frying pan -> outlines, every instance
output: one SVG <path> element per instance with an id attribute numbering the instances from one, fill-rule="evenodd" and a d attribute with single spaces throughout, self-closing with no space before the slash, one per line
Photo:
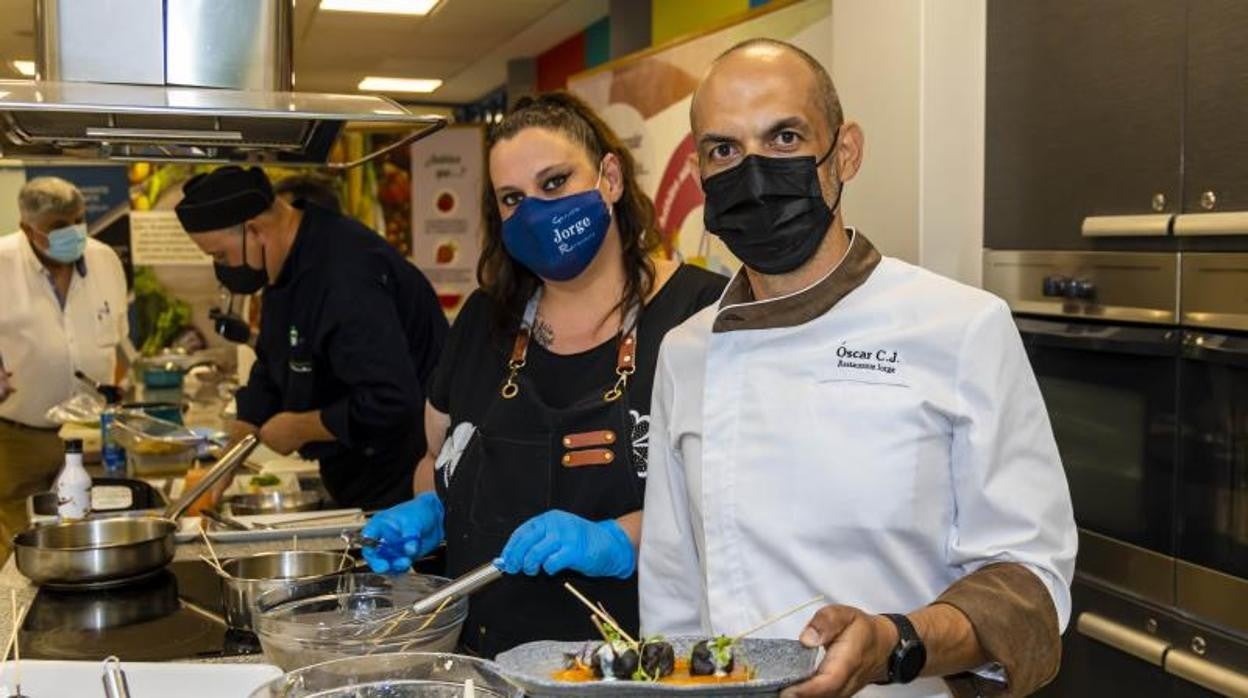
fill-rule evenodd
<path id="1" fill-rule="evenodd" d="M 249 434 L 228 450 L 203 478 L 163 511 L 162 515 L 116 516 L 55 524 L 28 529 L 14 536 L 13 546 L 17 567 L 22 574 L 38 585 L 69 588 L 97 588 L 121 584 L 156 573 L 173 559 L 178 518 L 203 494 L 237 467 L 259 443 L 256 436 Z"/>
<path id="2" fill-rule="evenodd" d="M 231 495 L 224 498 L 223 506 L 227 506 L 231 515 L 255 515 L 313 511 L 322 505 L 323 499 L 320 493 L 314 490 L 296 492 L 273 492 L 254 494 Z"/>

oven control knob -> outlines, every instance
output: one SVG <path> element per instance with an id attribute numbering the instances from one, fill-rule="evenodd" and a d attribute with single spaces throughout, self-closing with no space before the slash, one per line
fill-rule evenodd
<path id="1" fill-rule="evenodd" d="M 1065 297 L 1068 292 L 1068 288 L 1070 280 L 1066 277 L 1058 275 L 1052 275 L 1044 277 L 1043 282 L 1042 294 L 1046 297 Z"/>
<path id="2" fill-rule="evenodd" d="M 1094 299 L 1096 292 L 1095 285 L 1091 281 L 1084 279 L 1074 279 L 1069 282 L 1067 289 L 1067 296 L 1070 298 L 1084 300 L 1090 300 Z"/>

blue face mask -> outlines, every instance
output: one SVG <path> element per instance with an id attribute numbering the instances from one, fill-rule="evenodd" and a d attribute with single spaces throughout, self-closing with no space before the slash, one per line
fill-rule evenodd
<path id="1" fill-rule="evenodd" d="M 87 238 L 87 227 L 85 223 L 79 223 L 56 229 L 48 233 L 48 248 L 45 253 L 47 257 L 57 262 L 68 264 L 74 263 L 82 257 L 85 250 Z"/>
<path id="2" fill-rule="evenodd" d="M 611 212 L 596 184 L 592 189 L 555 199 L 525 197 L 502 226 L 502 237 L 505 248 L 513 258 L 543 279 L 562 281 L 573 279 L 584 271 L 596 255 L 604 240 L 611 220 Z"/>

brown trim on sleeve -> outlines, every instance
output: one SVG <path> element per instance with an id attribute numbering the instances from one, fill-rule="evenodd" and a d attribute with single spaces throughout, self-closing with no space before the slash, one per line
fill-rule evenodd
<path id="1" fill-rule="evenodd" d="M 865 282 L 882 258 L 880 254 L 865 236 L 853 229 L 846 229 L 850 239 L 849 247 L 841 262 L 823 278 L 809 287 L 793 294 L 765 301 L 755 301 L 744 267 L 732 278 L 720 301 L 712 329 L 716 333 L 744 330 L 770 329 L 799 326 L 825 314 L 840 300 Z"/>
<path id="2" fill-rule="evenodd" d="M 1031 570 L 1018 563 L 997 563 L 983 567 L 952 584 L 934 603 L 943 603 L 957 608 L 969 619 L 981 647 L 990 660 L 1003 667 L 1008 683 L 1002 684 L 968 672 L 944 678 L 955 698 L 1030 695 L 1052 680 L 1060 667 L 1061 643 L 1055 607 L 1047 588 Z"/>

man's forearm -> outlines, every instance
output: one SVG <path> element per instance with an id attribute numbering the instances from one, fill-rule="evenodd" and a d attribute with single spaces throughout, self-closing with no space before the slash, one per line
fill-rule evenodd
<path id="1" fill-rule="evenodd" d="M 987 662 L 988 658 L 978 640 L 974 628 L 968 618 L 958 608 L 942 603 L 937 603 L 907 615 L 923 642 L 927 653 L 927 660 L 922 673 L 926 676 L 945 676 L 973 670 Z"/>
<path id="2" fill-rule="evenodd" d="M 310 411 L 308 412 L 297 413 L 301 419 L 301 433 L 304 438 L 303 443 L 320 442 L 332 442 L 337 440 L 336 436 L 327 429 L 322 419 L 320 411 Z"/>

